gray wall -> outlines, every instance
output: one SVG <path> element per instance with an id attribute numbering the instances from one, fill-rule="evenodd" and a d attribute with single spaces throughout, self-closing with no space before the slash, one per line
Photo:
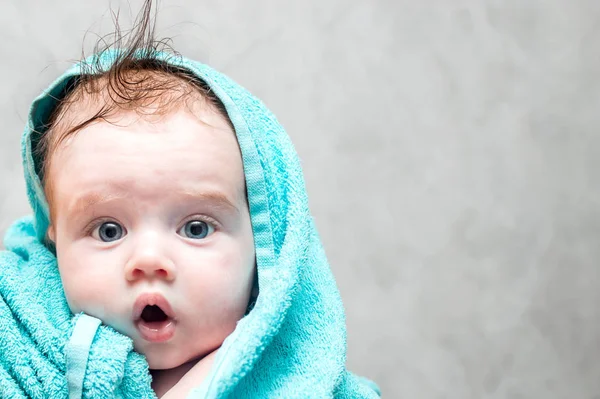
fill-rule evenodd
<path id="1" fill-rule="evenodd" d="M 592 0 L 426 1 L 225 1 L 164 1 L 161 7 L 160 34 L 175 36 L 175 47 L 189 57 L 203 60 L 233 77 L 265 101 L 289 131 L 303 161 L 311 204 L 347 308 L 349 367 L 379 382 L 386 398 L 600 398 L 600 274 L 597 261 L 600 257 L 600 113 L 600 4 Z M 0 133 L 0 232 L 16 217 L 28 213 L 19 156 L 19 139 L 30 100 L 73 59 L 78 58 L 84 31 L 103 32 L 111 26 L 106 14 L 108 2 L 3 0 L 0 15 L 1 54 L 0 105 L 3 127 Z"/>

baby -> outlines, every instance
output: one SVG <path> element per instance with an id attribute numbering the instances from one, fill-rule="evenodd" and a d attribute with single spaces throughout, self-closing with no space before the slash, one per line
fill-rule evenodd
<path id="1" fill-rule="evenodd" d="M 59 270 L 70 309 L 96 317 L 133 339 L 136 350 L 145 355 L 153 372 L 153 387 L 159 396 L 172 388 L 183 375 L 193 374 L 194 378 L 182 379 L 177 386 L 177 393 L 187 380 L 199 382 L 210 364 L 210 356 L 233 330 L 248 308 L 255 270 L 254 245 L 241 154 L 230 122 L 215 96 L 184 72 L 170 73 L 164 66 L 137 70 L 132 59 L 123 58 L 108 72 L 78 83 L 56 109 L 49 128 L 39 145 L 43 150 L 43 182 L 51 214 L 48 238 L 55 244 Z"/>
<path id="2" fill-rule="evenodd" d="M 346 343 L 343 307 L 309 211 L 299 160 L 286 134 L 265 106 L 232 81 L 206 66 L 160 50 L 151 34 L 149 1 L 145 2 L 141 24 L 125 48 L 103 50 L 71 68 L 34 102 L 23 138 L 25 174 L 34 217 L 17 222 L 4 239 L 8 250 L 0 256 L 0 397 L 158 397 L 171 398 L 194 397 L 377 398 L 378 390 L 374 384 L 345 370 Z"/>

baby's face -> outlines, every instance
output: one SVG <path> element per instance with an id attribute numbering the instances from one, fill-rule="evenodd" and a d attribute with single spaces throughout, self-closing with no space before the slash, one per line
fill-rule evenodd
<path id="1" fill-rule="evenodd" d="M 151 369 L 169 369 L 205 355 L 217 348 L 233 330 L 246 311 L 254 275 L 254 244 L 245 190 L 242 161 L 235 135 L 224 119 L 214 112 L 204 110 L 201 122 L 187 111 L 179 110 L 151 122 L 132 114 L 123 115 L 115 126 L 105 122 L 98 122 L 84 128 L 61 145 L 52 156 L 49 178 L 51 182 L 54 219 L 48 235 L 56 244 L 59 269 L 70 308 L 75 313 L 83 311 L 133 338 L 136 350 L 146 355 Z"/>

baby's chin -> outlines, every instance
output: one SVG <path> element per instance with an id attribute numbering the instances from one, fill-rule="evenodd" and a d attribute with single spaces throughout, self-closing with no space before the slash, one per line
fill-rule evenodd
<path id="1" fill-rule="evenodd" d="M 152 360 L 147 358 L 150 370 L 158 371 L 159 370 L 169 370 L 177 368 L 189 362 L 183 362 L 183 363 L 178 361 L 174 362 L 169 362 L 162 360 L 164 359 L 156 360 Z"/>
<path id="2" fill-rule="evenodd" d="M 180 356 L 173 356 L 173 354 L 169 354 L 169 356 L 164 356 L 160 354 L 149 352 L 150 353 L 145 353 L 140 352 L 145 356 L 151 370 L 166 370 L 176 368 L 194 359 Z"/>
<path id="3" fill-rule="evenodd" d="M 162 347 L 148 347 L 138 348 L 136 344 L 135 350 L 145 356 L 151 370 L 167 370 L 176 368 L 191 362 L 196 362 L 211 352 L 209 351 L 197 352 L 192 352 L 190 347 L 180 348 L 169 345 L 162 345 Z"/>

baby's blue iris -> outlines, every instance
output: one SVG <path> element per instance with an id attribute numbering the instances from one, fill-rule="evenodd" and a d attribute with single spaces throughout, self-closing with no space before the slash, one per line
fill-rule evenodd
<path id="1" fill-rule="evenodd" d="M 110 242 L 118 240 L 123 237 L 123 228 L 119 225 L 115 223 L 111 222 L 104 222 L 100 227 L 98 233 L 101 240 L 105 242 Z"/>
<path id="2" fill-rule="evenodd" d="M 211 227 L 208 223 L 198 220 L 193 220 L 186 223 L 183 227 L 182 232 L 185 237 L 193 239 L 202 239 L 206 237 L 210 233 Z"/>

